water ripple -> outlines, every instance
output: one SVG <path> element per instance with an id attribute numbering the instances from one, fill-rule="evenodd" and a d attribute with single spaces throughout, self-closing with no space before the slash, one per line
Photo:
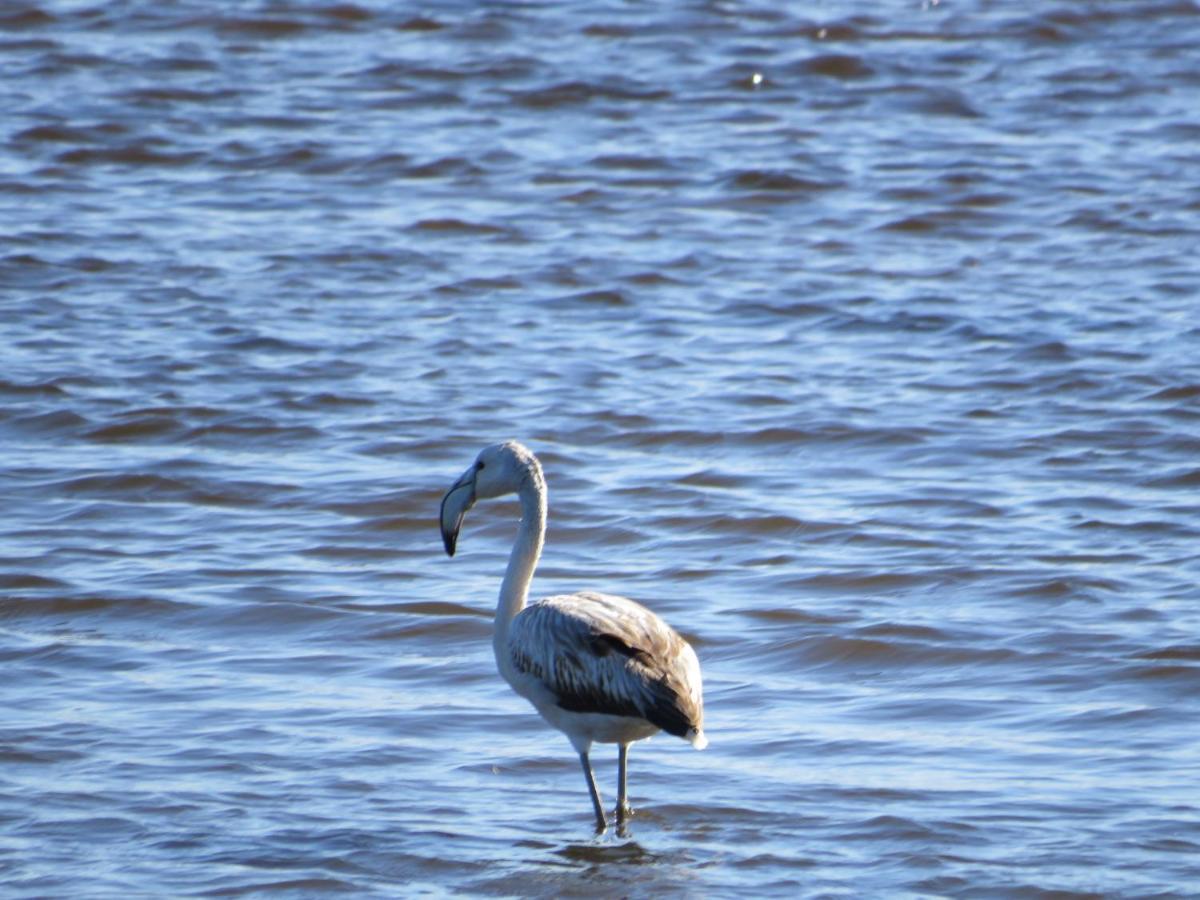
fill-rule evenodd
<path id="1" fill-rule="evenodd" d="M 1184 896 L 1196 879 L 1195 746 L 1186 727 L 1200 704 L 1196 606 L 1200 399 L 1192 165 L 1200 15 L 1178 1 L 1013 9 L 976 2 L 797 10 L 770 3 L 481 7 L 453 0 L 430 11 L 308 0 L 235 10 L 138 2 L 94 6 L 35 0 L 0 10 L 0 52 L 5 60 L 0 272 L 6 356 L 0 383 L 0 490 L 4 503 L 0 628 L 5 724 L 0 730 L 0 865 L 8 890 L 31 895 L 326 894 L 717 895 Z M 535 592 L 596 588 L 633 595 L 673 620 L 703 658 L 712 748 L 700 755 L 664 738 L 634 749 L 629 832 L 594 839 L 573 753 L 497 681 L 489 642 L 496 591 L 519 510 L 502 502 L 474 510 L 455 560 L 445 559 L 435 524 L 440 493 L 486 441 L 520 437 L 540 452 L 551 488 L 550 533 Z M 606 798 L 616 775 L 610 747 L 593 753 Z"/>

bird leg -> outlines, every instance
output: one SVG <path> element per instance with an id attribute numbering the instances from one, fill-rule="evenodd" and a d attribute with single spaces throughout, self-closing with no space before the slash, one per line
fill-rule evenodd
<path id="1" fill-rule="evenodd" d="M 608 827 L 599 793 L 597 788 L 587 752 L 581 752 L 579 755 L 597 820 L 597 834 L 602 832 Z"/>
<path id="2" fill-rule="evenodd" d="M 617 821 L 622 822 L 632 813 L 627 800 L 627 769 L 628 743 L 620 743 L 619 752 L 618 790 Z"/>

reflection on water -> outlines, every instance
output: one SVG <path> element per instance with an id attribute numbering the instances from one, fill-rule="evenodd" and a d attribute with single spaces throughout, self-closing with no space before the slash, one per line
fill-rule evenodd
<path id="1" fill-rule="evenodd" d="M 4 511 L 0 584 L 0 874 L 14 896 L 248 894 L 738 895 L 1185 896 L 1200 878 L 1194 720 L 1200 710 L 1197 581 L 1200 386 L 1193 147 L 1200 17 L 1184 3 L 1016 9 L 972 2 L 795 10 L 740 2 L 682 8 L 350 5 L 294 0 L 235 11 L 136 2 L 96 6 L 37 0 L 0 12 L 4 121 L 0 487 Z M 491 612 L 518 511 L 505 503 L 473 514 L 471 555 L 447 564 L 436 525 L 439 494 L 480 445 L 511 436 L 528 442 L 545 464 L 552 508 L 536 594 L 590 588 L 630 595 L 678 625 L 705 668 L 708 751 L 661 739 L 634 750 L 629 826 L 595 838 L 575 755 L 497 677 L 490 654 Z"/>
<path id="2" fill-rule="evenodd" d="M 658 863 L 659 857 L 655 854 L 649 852 L 634 840 L 628 840 L 628 825 L 620 825 L 615 830 L 619 843 L 605 843 L 599 840 L 589 843 L 574 843 L 566 845 L 553 852 L 572 863 L 592 864 L 600 866 L 611 863 L 637 865 Z"/>

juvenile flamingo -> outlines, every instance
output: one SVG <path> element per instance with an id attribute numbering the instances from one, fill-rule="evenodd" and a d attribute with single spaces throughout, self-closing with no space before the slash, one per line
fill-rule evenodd
<path id="1" fill-rule="evenodd" d="M 698 658 L 689 644 L 659 616 L 630 599 L 590 591 L 549 597 L 527 604 L 529 587 L 543 547 L 547 513 L 547 491 L 541 465 L 530 450 L 515 440 L 486 447 L 443 497 L 439 519 L 446 553 L 453 557 L 464 516 L 477 501 L 517 493 L 523 514 L 500 590 L 492 642 L 499 672 L 516 693 L 530 701 L 542 717 L 569 738 L 582 764 L 599 831 L 606 829 L 606 817 L 588 756 L 594 742 L 618 744 L 618 823 L 628 818 L 627 761 L 629 744 L 663 731 L 687 740 L 697 749 L 704 749 L 702 685 Z"/>

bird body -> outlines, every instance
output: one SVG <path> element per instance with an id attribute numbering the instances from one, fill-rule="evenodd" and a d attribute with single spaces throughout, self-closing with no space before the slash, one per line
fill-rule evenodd
<path id="1" fill-rule="evenodd" d="M 548 723 L 566 735 L 580 756 L 600 829 L 607 825 L 588 757 L 594 742 L 619 744 L 618 819 L 627 815 L 626 766 L 628 745 L 663 730 L 687 740 L 699 750 L 705 747 L 700 665 L 690 645 L 656 614 L 631 599 L 593 592 L 551 596 L 527 605 L 528 589 L 544 543 L 547 508 L 545 480 L 537 458 L 521 444 L 511 441 L 487 447 L 444 496 L 441 512 L 442 535 L 447 553 L 453 556 L 463 518 L 477 500 L 516 492 L 522 505 L 522 518 L 503 581 L 497 606 L 493 643 L 498 670 L 514 691 L 528 700 Z"/>
<path id="2" fill-rule="evenodd" d="M 648 737 L 660 730 L 700 743 L 703 735 L 694 723 L 701 718 L 700 674 L 698 661 L 690 646 L 660 618 L 644 607 L 625 598 L 591 592 L 545 598 L 524 608 L 512 621 L 504 651 L 497 657 L 501 673 L 517 693 L 528 698 L 548 722 L 566 733 L 578 751 L 593 743 L 626 743 Z"/>

